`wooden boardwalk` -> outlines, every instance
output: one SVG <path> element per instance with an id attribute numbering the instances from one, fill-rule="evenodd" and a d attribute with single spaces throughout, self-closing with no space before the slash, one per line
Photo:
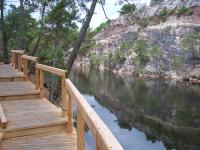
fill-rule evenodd
<path id="1" fill-rule="evenodd" d="M 123 149 L 112 134 L 107 127 L 90 106 L 71 82 L 69 79 L 65 79 L 65 71 L 60 69 L 55 68 L 37 63 L 37 58 L 29 56 L 23 55 L 23 51 L 15 50 L 12 53 L 11 65 L 4 65 L 0 64 L 0 121 L 1 125 L 0 132 L 0 150 L 78 150 L 84 150 L 84 134 L 85 126 L 86 124 L 91 131 L 96 142 L 96 149 L 109 150 L 121 150 Z M 61 87 L 61 107 L 56 106 L 49 101 L 44 96 L 44 71 L 52 73 L 60 77 L 62 82 Z M 28 61 L 31 61 L 35 63 L 35 82 L 33 83 L 28 80 Z M 77 106 L 78 113 L 77 122 L 77 130 L 73 125 L 73 99 Z"/>
<path id="2" fill-rule="evenodd" d="M 24 74 L 20 71 L 16 69 L 15 69 L 9 65 L 0 65 L 0 82 L 5 81 L 23 81 L 24 79 Z"/>
<path id="3" fill-rule="evenodd" d="M 0 104 L 3 111 L 2 114 L 4 114 L 7 120 L 6 127 L 0 129 L 0 135 L 2 139 L 0 146 L 0 150 L 43 150 L 48 149 L 64 150 L 73 150 L 77 149 L 77 144 L 76 140 L 77 136 L 74 128 L 72 133 L 67 133 L 67 117 L 62 117 L 62 110 L 54 105 L 45 98 L 40 98 L 39 90 L 35 90 L 35 85 L 29 81 L 24 81 L 14 82 L 17 80 L 10 82 L 0 82 Z M 11 74 L 14 78 L 23 73 L 18 72 L 14 74 L 15 69 L 14 69 L 7 65 L 0 65 L 0 78 L 5 78 L 6 72 Z"/>

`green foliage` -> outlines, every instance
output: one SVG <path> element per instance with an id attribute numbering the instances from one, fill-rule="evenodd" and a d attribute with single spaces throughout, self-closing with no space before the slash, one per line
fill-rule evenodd
<path id="1" fill-rule="evenodd" d="M 126 52 L 122 51 L 122 49 L 117 49 L 114 56 L 114 64 L 117 65 L 115 64 L 120 64 L 124 62 L 126 58 L 125 57 L 125 53 Z"/>
<path id="2" fill-rule="evenodd" d="M 143 19 L 139 19 L 138 24 L 142 27 L 144 28 L 148 26 L 149 23 L 147 18 L 141 18 Z"/>
<path id="3" fill-rule="evenodd" d="M 167 16 L 168 12 L 167 8 L 165 7 L 160 11 L 159 16 L 159 17 L 163 17 Z"/>
<path id="4" fill-rule="evenodd" d="M 124 51 L 130 49 L 132 47 L 132 43 L 128 42 L 122 42 L 120 45 L 120 46 L 119 50 L 122 51 Z"/>
<path id="5" fill-rule="evenodd" d="M 198 43 L 198 36 L 199 38 L 198 33 L 194 32 L 189 32 L 187 33 L 186 33 L 181 41 L 182 48 L 185 50 L 195 52 L 199 49 L 197 47 Z"/>
<path id="6" fill-rule="evenodd" d="M 13 5 L 10 5 L 10 6 L 4 20 L 5 25 L 7 34 L 8 35 L 7 40 L 8 40 L 8 44 L 7 48 L 10 49 L 14 49 L 18 48 L 19 34 L 19 23 L 18 19 L 19 13 L 19 8 Z M 34 41 L 35 35 L 36 37 L 38 33 L 38 29 L 37 27 L 38 25 L 36 19 L 32 18 L 31 14 L 32 12 L 30 9 L 26 8 L 24 10 L 24 21 L 25 36 L 24 34 L 25 42 L 25 46 L 28 51 L 31 47 L 30 43 L 33 41 Z"/>
<path id="7" fill-rule="evenodd" d="M 89 31 L 87 31 L 86 34 L 85 38 L 79 51 L 79 55 L 83 55 L 83 56 L 89 52 L 95 45 L 95 42 L 93 38 L 93 32 Z"/>
<path id="8" fill-rule="evenodd" d="M 177 56 L 174 55 L 172 58 L 172 67 L 175 71 L 176 70 L 182 66 L 184 58 L 183 60 L 183 57 Z"/>
<path id="9" fill-rule="evenodd" d="M 93 32 L 93 36 L 94 36 L 100 32 L 109 25 L 110 21 L 108 21 L 101 23 Z"/>
<path id="10" fill-rule="evenodd" d="M 148 41 L 141 39 L 142 40 L 138 40 L 135 44 L 134 52 L 138 55 L 134 58 L 133 59 L 133 63 L 134 63 L 142 67 L 143 66 L 144 66 L 151 60 L 156 57 L 160 54 L 160 49 L 157 45 L 149 43 Z"/>
<path id="11" fill-rule="evenodd" d="M 89 57 L 91 65 L 94 67 L 98 67 L 100 65 L 101 61 L 100 57 L 95 54 L 91 54 L 93 55 L 90 55 L 90 59 Z"/>
<path id="12" fill-rule="evenodd" d="M 198 40 L 199 36 L 198 33 L 194 32 L 190 32 L 186 33 L 181 41 L 181 45 L 184 50 L 189 51 L 193 54 L 192 55 L 193 66 L 195 66 L 195 58 L 200 58 L 199 53 L 200 53 L 199 51 L 199 47 L 198 47 L 199 45 Z"/>
<path id="13" fill-rule="evenodd" d="M 123 5 L 120 11 L 119 10 L 120 14 L 121 15 L 125 15 L 126 14 L 133 13 L 136 9 L 136 5 L 134 4 L 129 4 L 131 3 Z"/>
<path id="14" fill-rule="evenodd" d="M 184 14 L 190 10 L 185 6 L 182 6 L 181 8 L 177 10 L 177 15 L 180 16 Z"/>
<path id="15" fill-rule="evenodd" d="M 110 52 L 109 52 L 107 57 L 104 57 L 103 62 L 104 60 L 104 65 L 112 68 L 113 67 L 114 67 L 119 64 L 122 64 L 125 60 L 126 59 L 125 54 L 125 50 L 129 49 L 131 46 L 131 44 L 129 43 L 122 43 L 120 46 L 120 48 L 116 49 L 114 53 Z M 111 51 L 110 49 L 109 51 Z"/>

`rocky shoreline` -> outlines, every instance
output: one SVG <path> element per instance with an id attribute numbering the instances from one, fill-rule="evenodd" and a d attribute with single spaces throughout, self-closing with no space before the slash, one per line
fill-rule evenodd
<path id="1" fill-rule="evenodd" d="M 176 73 L 172 74 L 174 73 L 168 75 L 164 74 L 146 73 L 138 73 L 127 71 L 122 71 L 122 69 L 117 70 L 115 69 L 111 69 L 107 67 L 105 67 L 101 65 L 101 66 L 96 67 L 95 69 L 99 69 L 98 70 L 103 72 L 106 71 L 112 72 L 112 73 L 122 77 L 129 76 L 133 76 L 142 79 L 157 79 L 168 80 L 181 81 L 185 81 L 189 82 L 193 84 L 199 84 L 200 86 L 200 66 L 196 66 L 196 67 L 190 70 L 190 73 L 182 75 L 177 75 Z M 74 67 L 93 67 L 88 63 L 84 63 L 79 61 L 75 61 Z"/>
<path id="2" fill-rule="evenodd" d="M 147 78 L 183 81 L 188 81 L 192 83 L 200 83 L 200 0 L 170 0 L 154 5 L 138 9 L 132 14 L 121 16 L 113 20 L 93 38 L 95 42 L 94 46 L 86 53 L 82 55 L 78 55 L 76 62 L 77 65 L 91 66 L 103 71 L 110 71 L 121 76 L 128 75 L 133 75 L 142 78 Z M 188 12 L 186 13 L 179 14 L 182 9 Z"/>

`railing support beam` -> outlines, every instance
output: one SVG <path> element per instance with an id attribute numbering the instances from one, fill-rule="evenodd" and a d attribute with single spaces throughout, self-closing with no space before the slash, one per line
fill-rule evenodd
<path id="1" fill-rule="evenodd" d="M 39 72 L 40 80 L 39 78 L 40 84 L 39 82 L 40 88 L 40 98 L 44 98 L 44 74 L 43 70 L 39 70 Z"/>
<path id="2" fill-rule="evenodd" d="M 82 117 L 81 111 L 78 107 L 77 120 L 77 150 L 84 150 L 84 145 L 85 141 L 84 136 L 85 129 L 85 125 L 84 121 Z"/>

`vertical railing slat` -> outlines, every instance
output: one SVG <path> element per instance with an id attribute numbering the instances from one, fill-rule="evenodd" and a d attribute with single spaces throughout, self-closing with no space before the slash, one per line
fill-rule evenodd
<path id="1" fill-rule="evenodd" d="M 80 111 L 79 107 L 76 108 L 78 108 L 77 119 L 77 150 L 84 150 L 84 145 L 85 141 L 84 136 L 85 129 L 85 125 L 84 121 L 82 117 L 81 110 Z"/>
<path id="2" fill-rule="evenodd" d="M 38 90 L 40 85 L 39 86 L 40 82 L 39 79 L 40 81 L 39 69 L 37 68 L 35 68 L 35 78 L 36 90 Z"/>
<path id="3" fill-rule="evenodd" d="M 40 82 L 40 98 L 44 98 L 44 74 L 43 70 L 40 70 L 39 72 L 40 80 L 39 78 Z"/>
<path id="4" fill-rule="evenodd" d="M 72 133 L 73 129 L 73 99 L 69 91 L 67 91 L 68 99 L 68 131 L 67 129 L 68 133 Z"/>
<path id="5" fill-rule="evenodd" d="M 67 104 L 66 99 L 67 97 L 66 92 L 65 81 L 65 77 L 64 75 L 61 79 L 61 85 L 62 87 L 61 88 L 62 92 L 61 90 L 62 94 L 61 92 L 62 96 L 62 101 L 61 99 L 62 107 L 62 117 L 67 117 L 67 109 L 66 108 Z"/>

